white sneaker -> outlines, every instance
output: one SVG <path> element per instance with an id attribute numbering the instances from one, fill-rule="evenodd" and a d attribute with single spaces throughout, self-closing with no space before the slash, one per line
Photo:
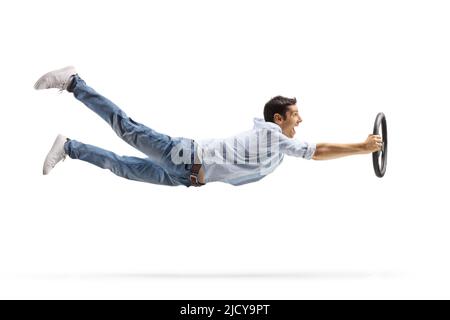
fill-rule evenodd
<path id="1" fill-rule="evenodd" d="M 46 89 L 53 88 L 57 88 L 61 90 L 61 91 L 66 89 L 70 83 L 70 78 L 77 73 L 73 66 L 69 66 L 64 68 L 52 71 L 45 74 L 38 79 L 34 86 L 36 90 Z"/>
<path id="2" fill-rule="evenodd" d="M 66 154 L 64 149 L 64 145 L 67 140 L 68 142 L 68 138 L 60 134 L 59 134 L 55 140 L 52 147 L 46 157 L 43 167 L 43 174 L 46 175 L 54 168 L 57 163 L 66 158 Z"/>

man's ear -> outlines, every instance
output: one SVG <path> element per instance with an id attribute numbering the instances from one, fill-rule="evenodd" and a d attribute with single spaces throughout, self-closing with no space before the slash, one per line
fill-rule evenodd
<path id="1" fill-rule="evenodd" d="M 275 113 L 274 116 L 274 121 L 276 124 L 280 124 L 281 123 L 283 118 L 282 117 L 279 113 Z"/>

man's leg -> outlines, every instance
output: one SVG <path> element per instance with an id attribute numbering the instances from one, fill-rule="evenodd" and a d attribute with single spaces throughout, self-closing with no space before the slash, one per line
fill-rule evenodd
<path id="1" fill-rule="evenodd" d="M 145 154 L 153 161 L 160 164 L 164 164 L 170 161 L 170 152 L 175 145 L 179 142 L 179 139 L 171 137 L 167 135 L 159 133 L 154 130 L 134 121 L 129 117 L 117 106 L 112 102 L 98 93 L 86 84 L 78 75 L 74 75 L 70 84 L 67 88 L 68 92 L 73 92 L 75 98 L 84 103 L 89 108 L 96 113 L 109 124 L 119 137 L 129 144 Z"/>
<path id="2" fill-rule="evenodd" d="M 71 158 L 85 161 L 104 169 L 108 169 L 115 174 L 121 177 L 132 180 L 156 184 L 172 186 L 183 185 L 176 177 L 172 176 L 160 166 L 148 159 L 144 159 L 136 157 L 120 156 L 110 151 L 94 146 L 82 143 L 75 140 L 69 140 L 64 145 L 64 151 Z"/>

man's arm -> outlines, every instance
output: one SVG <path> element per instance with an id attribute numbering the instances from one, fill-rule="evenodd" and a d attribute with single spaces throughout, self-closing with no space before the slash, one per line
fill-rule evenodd
<path id="1" fill-rule="evenodd" d="M 375 152 L 381 150 L 382 142 L 381 136 L 372 134 L 368 136 L 365 142 L 360 143 L 346 144 L 320 143 L 316 144 L 316 149 L 312 159 L 317 160 L 325 160 L 334 159 L 346 156 L 361 154 L 367 154 Z"/>

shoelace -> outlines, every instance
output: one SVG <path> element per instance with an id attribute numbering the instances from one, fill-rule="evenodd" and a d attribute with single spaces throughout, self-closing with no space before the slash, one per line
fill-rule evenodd
<path id="1" fill-rule="evenodd" d="M 63 82 L 61 84 L 59 88 L 58 93 L 62 93 L 63 91 L 67 89 L 67 85 L 69 80 L 70 80 L 72 76 L 71 76 Z"/>
<path id="2" fill-rule="evenodd" d="M 54 168 L 59 161 L 53 162 L 55 161 L 51 161 L 51 167 Z M 64 162 L 67 156 L 68 155 L 64 153 L 62 157 L 62 161 Z"/>
<path id="3" fill-rule="evenodd" d="M 67 79 L 66 81 L 62 83 L 60 87 L 58 89 L 58 93 L 61 94 L 65 89 L 65 85 L 66 87 Z"/>

